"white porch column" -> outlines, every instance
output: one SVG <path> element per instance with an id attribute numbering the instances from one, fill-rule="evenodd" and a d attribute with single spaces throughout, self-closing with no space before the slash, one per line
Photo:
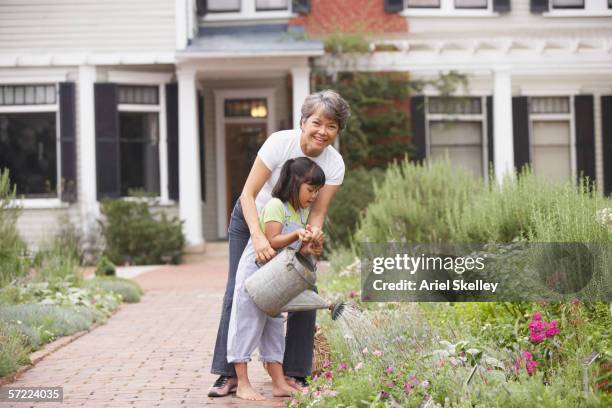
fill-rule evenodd
<path id="1" fill-rule="evenodd" d="M 78 188 L 80 192 L 79 198 L 81 221 L 83 232 L 86 237 L 97 230 L 97 218 L 100 214 L 97 199 L 96 151 L 95 138 L 94 85 L 96 79 L 96 66 L 80 66 L 78 72 L 78 81 L 77 90 L 79 123 L 78 134 L 78 142 L 79 160 L 78 165 L 79 177 Z"/>
<path id="2" fill-rule="evenodd" d="M 300 127 L 301 109 L 303 103 L 305 99 L 310 93 L 310 68 L 308 67 L 291 68 L 293 95 L 293 125 L 296 129 Z"/>
<path id="3" fill-rule="evenodd" d="M 177 72 L 178 84 L 179 126 L 179 207 L 180 219 L 185 221 L 183 225 L 187 243 L 187 249 L 195 252 L 204 250 L 204 241 L 202 231 L 202 221 L 200 175 L 197 105 L 196 98 L 196 68 L 178 68 Z"/>
<path id="4" fill-rule="evenodd" d="M 512 111 L 512 98 L 511 73 L 509 69 L 500 69 L 494 71 L 493 119 L 494 125 L 494 169 L 497 180 L 501 184 L 505 176 L 514 174 L 513 128 Z"/>

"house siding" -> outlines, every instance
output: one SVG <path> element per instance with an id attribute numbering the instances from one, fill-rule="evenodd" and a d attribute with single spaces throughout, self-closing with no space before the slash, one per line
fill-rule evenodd
<path id="1" fill-rule="evenodd" d="M 161 51 L 175 51 L 175 0 L 107 0 L 103 1 L 93 0 L 65 1 L 59 2 L 46 0 L 5 0 L 0 3 L 0 55 L 13 54 L 51 54 L 84 52 L 89 53 L 104 52 L 102 53 Z"/>

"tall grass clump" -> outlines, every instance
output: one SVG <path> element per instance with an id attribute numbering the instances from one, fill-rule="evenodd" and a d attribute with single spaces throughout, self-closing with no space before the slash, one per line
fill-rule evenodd
<path id="1" fill-rule="evenodd" d="M 462 216 L 475 197 L 481 195 L 484 186 L 467 172 L 459 169 L 453 169 L 448 161 L 437 161 L 423 165 L 405 161 L 390 165 L 386 172 L 386 176 L 380 185 L 376 184 L 374 190 L 375 199 L 367 208 L 360 222 L 360 226 L 356 234 L 356 241 L 383 242 L 391 241 L 408 242 L 445 242 L 453 238 L 451 225 Z"/>
<path id="2" fill-rule="evenodd" d="M 20 214 L 20 209 L 14 205 L 16 190 L 14 186 L 11 186 L 8 169 L 4 170 L 0 169 L 0 287 L 6 286 L 16 279 L 25 276 L 28 271 L 28 266 L 25 259 L 26 245 L 19 235 L 16 226 L 17 220 Z"/>

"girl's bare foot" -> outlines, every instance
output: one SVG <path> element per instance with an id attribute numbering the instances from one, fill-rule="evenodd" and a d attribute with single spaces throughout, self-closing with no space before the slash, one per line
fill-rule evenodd
<path id="1" fill-rule="evenodd" d="M 249 384 L 247 385 L 239 385 L 236 392 L 236 396 L 244 400 L 259 401 L 265 400 L 265 397 L 259 393 Z"/>
<path id="2" fill-rule="evenodd" d="M 273 382 L 272 392 L 273 396 L 278 397 L 288 397 L 298 393 L 297 389 L 289 385 L 289 384 L 285 382 L 280 384 L 274 384 Z M 301 392 L 301 388 L 299 391 Z"/>

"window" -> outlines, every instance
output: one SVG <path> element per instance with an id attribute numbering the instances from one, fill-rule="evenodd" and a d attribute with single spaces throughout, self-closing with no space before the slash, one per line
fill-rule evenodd
<path id="1" fill-rule="evenodd" d="M 17 195 L 27 198 L 58 198 L 58 173 L 59 153 L 57 131 L 57 89 L 55 85 L 6 85 L 0 87 L 0 168 L 8 168 L 11 182 L 15 184 Z"/>
<path id="2" fill-rule="evenodd" d="M 129 196 L 131 191 L 140 191 L 160 195 L 160 167 L 159 90 L 158 86 L 126 86 L 119 86 L 119 131 L 120 153 L 120 176 L 121 196 Z"/>
<path id="3" fill-rule="evenodd" d="M 612 15 L 612 0 L 550 0 L 550 11 L 544 15 L 553 16 L 599 16 L 604 15 L 608 16 Z"/>
<path id="4" fill-rule="evenodd" d="M 428 101 L 427 116 L 429 136 L 429 156 L 433 159 L 443 159 L 448 158 L 453 166 L 462 168 L 479 177 L 486 176 L 486 151 L 484 143 L 484 122 L 483 101 L 481 97 L 458 98 L 438 97 L 430 97 Z"/>
<path id="5" fill-rule="evenodd" d="M 566 181 L 572 176 L 571 139 L 571 124 L 570 97 L 532 97 L 530 101 L 530 110 L 531 132 L 530 144 L 533 172 L 537 175 L 552 181 Z"/>
<path id="6" fill-rule="evenodd" d="M 447 14 L 451 16 L 472 15 L 480 15 L 493 14 L 492 4 L 492 0 L 406 0 L 406 15 L 434 15 Z"/>
<path id="7" fill-rule="evenodd" d="M 265 98 L 258 99 L 227 99 L 224 103 L 224 113 L 226 118 L 239 117 L 262 118 L 267 117 L 267 104 Z"/>
<path id="8" fill-rule="evenodd" d="M 205 10 L 204 20 L 209 21 L 218 21 L 242 19 L 273 18 L 288 18 L 292 16 L 291 9 L 291 2 L 288 0 L 205 0 L 206 5 Z"/>

